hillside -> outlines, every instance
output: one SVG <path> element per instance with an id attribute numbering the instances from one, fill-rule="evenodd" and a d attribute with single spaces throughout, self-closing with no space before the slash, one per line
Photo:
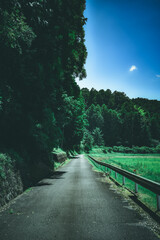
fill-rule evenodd
<path id="1" fill-rule="evenodd" d="M 83 88 L 82 91 L 86 107 L 86 112 L 88 123 L 87 130 L 94 135 L 96 135 L 95 140 L 99 138 L 101 141 L 95 143 L 101 145 L 102 145 L 104 139 L 104 144 L 108 146 L 121 145 L 130 147 L 135 146 L 147 146 L 154 147 L 158 145 L 160 141 L 160 101 L 154 100 L 142 99 L 144 98 L 131 99 L 127 97 L 125 93 L 116 91 L 112 93 L 110 89 L 98 91 L 92 88 L 90 91 L 86 88 Z"/>

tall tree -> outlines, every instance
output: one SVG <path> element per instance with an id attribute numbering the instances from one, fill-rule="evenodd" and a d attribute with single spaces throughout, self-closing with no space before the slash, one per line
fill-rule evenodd
<path id="1" fill-rule="evenodd" d="M 83 105 L 80 99 L 80 90 L 75 80 L 76 76 L 80 79 L 86 76 L 84 65 L 87 54 L 85 43 L 85 34 L 83 29 L 86 19 L 84 16 L 85 4 L 85 0 L 80 1 L 76 0 L 68 0 L 64 1 L 58 0 L 39 0 L 32 2 L 28 0 L 12 0 L 6 1 L 2 0 L 0 3 L 0 32 L 1 36 L 0 43 L 0 49 L 1 53 L 0 60 L 0 75 L 1 79 L 0 86 L 1 105 L 0 116 L 0 127 L 1 137 L 0 142 L 1 148 L 13 149 L 24 156 L 28 155 L 27 159 L 34 164 L 38 161 L 42 161 L 46 163 L 50 162 L 50 155 L 52 148 L 60 145 L 63 137 L 65 143 L 69 139 L 77 145 L 81 141 L 83 116 Z M 77 108 L 71 107 L 72 115 L 73 119 L 70 120 L 75 124 L 73 136 L 68 132 L 63 135 L 63 122 L 61 126 L 58 121 L 65 112 L 59 112 L 63 98 L 65 92 L 72 100 L 71 106 L 76 104 Z"/>

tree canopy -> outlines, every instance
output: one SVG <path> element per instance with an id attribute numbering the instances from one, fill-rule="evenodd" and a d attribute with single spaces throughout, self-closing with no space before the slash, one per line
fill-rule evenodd
<path id="1" fill-rule="evenodd" d="M 103 90 L 98 91 L 94 89 L 89 90 L 83 87 L 82 92 L 86 106 L 86 110 L 87 118 L 89 123 L 88 130 L 93 131 L 93 129 L 99 128 L 102 132 L 104 140 L 104 144 L 107 146 L 114 146 L 121 145 L 130 147 L 135 146 L 155 146 L 160 143 L 160 116 L 159 112 L 160 106 L 160 102 L 156 100 L 140 99 L 142 98 L 132 99 L 128 98 L 125 93 L 116 91 L 112 93 L 109 89 Z"/>
<path id="2" fill-rule="evenodd" d="M 54 147 L 63 146 L 67 152 L 74 148 L 78 148 L 83 137 L 83 129 L 85 124 L 84 117 L 84 104 L 80 92 L 80 88 L 76 83 L 75 78 L 83 79 L 86 75 L 84 67 L 87 51 L 84 43 L 85 41 L 84 25 L 87 19 L 84 17 L 85 1 L 69 0 L 64 1 L 60 0 L 38 0 L 33 2 L 28 0 L 19 1 L 17 0 L 10 0 L 6 1 L 2 0 L 0 3 L 0 53 L 0 80 L 0 134 L 1 132 L 0 145 L 1 151 L 15 150 L 24 160 L 25 164 L 36 164 L 41 161 L 49 164 L 51 157 L 51 152 Z"/>

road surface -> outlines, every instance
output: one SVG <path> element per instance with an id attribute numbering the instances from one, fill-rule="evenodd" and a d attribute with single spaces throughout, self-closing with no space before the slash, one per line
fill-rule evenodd
<path id="1" fill-rule="evenodd" d="M 15 200 L 13 204 L 3 212 L 0 212 L 0 239 L 3 240 L 158 240 L 158 239 L 149 228 L 145 226 L 143 217 L 137 212 L 129 208 L 129 207 L 122 197 L 109 189 L 109 184 L 99 181 L 97 173 L 92 171 L 92 167 L 82 155 L 74 159 L 65 166 L 59 169 L 51 178 L 45 179 L 38 185 L 28 192 L 23 194 Z"/>

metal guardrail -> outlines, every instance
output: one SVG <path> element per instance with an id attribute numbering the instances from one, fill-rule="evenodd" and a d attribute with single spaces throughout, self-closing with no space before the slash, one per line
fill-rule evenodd
<path id="1" fill-rule="evenodd" d="M 92 157 L 88 155 L 88 157 L 94 161 L 96 163 L 100 165 L 110 169 L 114 171 L 115 171 L 115 178 L 117 178 L 117 173 L 118 173 L 123 176 L 123 185 L 125 185 L 125 177 L 135 182 L 135 193 L 138 193 L 138 185 L 140 185 L 145 188 L 149 190 L 157 195 L 157 211 L 160 211 L 160 184 L 158 183 L 145 178 L 137 175 L 126 170 L 124 170 L 120 168 L 114 166 L 110 164 L 105 163 L 98 161 Z"/>

